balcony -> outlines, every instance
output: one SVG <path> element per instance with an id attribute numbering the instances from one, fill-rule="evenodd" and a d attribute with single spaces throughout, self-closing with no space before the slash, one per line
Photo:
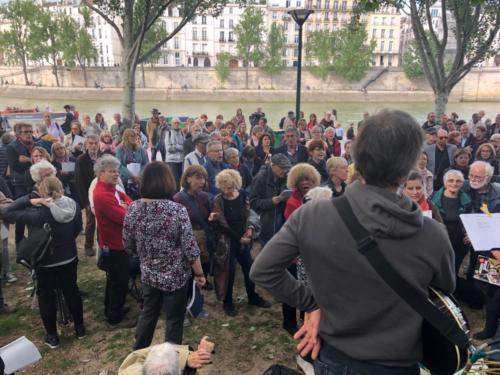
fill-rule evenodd
<path id="1" fill-rule="evenodd" d="M 208 52 L 202 51 L 193 51 L 192 55 L 195 56 L 207 56 L 209 55 Z"/>

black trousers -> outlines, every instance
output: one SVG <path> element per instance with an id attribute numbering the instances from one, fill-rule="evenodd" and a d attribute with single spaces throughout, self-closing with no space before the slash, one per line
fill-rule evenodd
<path id="1" fill-rule="evenodd" d="M 245 288 L 249 302 L 255 301 L 257 297 L 257 293 L 255 291 L 255 285 L 250 278 L 249 274 L 253 261 L 251 256 L 249 246 L 243 246 L 237 241 L 231 240 L 231 249 L 229 263 L 229 275 L 226 296 L 224 300 L 224 304 L 233 304 L 233 288 L 235 279 L 236 265 L 236 260 L 241 266 L 244 277 Z"/>
<path id="2" fill-rule="evenodd" d="M 22 240 L 24 236 L 25 226 L 23 223 L 16 222 L 15 225 L 15 241 L 16 245 Z M 19 186 L 14 186 L 14 194 L 16 199 L 20 197 L 24 196 L 28 194 L 28 189 L 23 185 Z"/>
<path id="3" fill-rule="evenodd" d="M 56 303 L 55 289 L 59 288 L 62 292 L 69 310 L 73 318 L 75 327 L 79 327 L 83 325 L 83 307 L 81 298 L 77 283 L 77 268 L 78 260 L 76 259 L 71 262 L 62 266 L 50 267 L 40 267 L 36 269 L 37 283 L 37 292 L 39 309 L 43 324 L 47 333 L 53 335 L 57 334 L 56 319 L 57 306 Z"/>
<path id="4" fill-rule="evenodd" d="M 166 292 L 145 284 L 142 285 L 143 290 L 144 304 L 143 309 L 139 318 L 135 334 L 136 341 L 134 345 L 134 350 L 145 348 L 150 346 L 161 310 L 165 312 L 166 323 L 165 342 L 177 344 L 181 344 L 183 337 L 183 325 L 188 298 L 188 291 L 190 283 L 188 281 L 184 286 L 177 290 L 172 292 Z"/>
<path id="5" fill-rule="evenodd" d="M 106 275 L 106 283 L 104 305 L 104 311 L 107 321 L 111 324 L 117 324 L 122 320 L 124 315 L 123 310 L 128 290 L 129 276 L 129 255 L 124 251 L 118 251 L 110 249 L 106 261 L 107 270 Z"/>
<path id="6" fill-rule="evenodd" d="M 296 313 L 297 309 L 287 304 L 283 303 L 282 306 L 283 326 L 286 327 L 296 327 L 297 325 L 297 320 Z M 295 278 L 297 278 L 297 267 L 295 263 L 288 267 L 288 272 Z M 301 318 L 303 318 L 303 312 L 300 313 Z"/>
<path id="7" fill-rule="evenodd" d="M 183 163 L 181 162 L 168 162 L 167 164 L 169 167 L 176 181 L 176 191 L 180 191 L 180 180 L 183 173 L 182 166 L 183 168 Z"/>

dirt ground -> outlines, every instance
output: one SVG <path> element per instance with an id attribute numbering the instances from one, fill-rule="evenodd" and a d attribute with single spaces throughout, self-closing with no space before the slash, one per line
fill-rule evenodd
<path id="1" fill-rule="evenodd" d="M 19 280 L 4 287 L 4 292 L 7 302 L 18 307 L 17 313 L 10 315 L 0 315 L 0 347 L 23 335 L 35 343 L 42 355 L 42 360 L 34 366 L 22 371 L 23 374 L 92 374 L 109 375 L 116 374 L 119 366 L 132 348 L 134 329 L 126 329 L 108 331 L 103 319 L 103 298 L 105 279 L 104 273 L 97 269 L 94 258 L 87 258 L 83 253 L 83 235 L 78 238 L 80 253 L 79 273 L 78 277 L 80 289 L 84 292 L 84 317 L 88 334 L 83 340 L 77 340 L 74 335 L 72 326 L 61 327 L 61 346 L 53 351 L 43 344 L 43 328 L 37 309 L 31 309 L 33 300 L 30 296 L 30 276 L 24 268 L 16 264 L 11 244 L 11 258 L 12 268 Z M 184 329 L 184 342 L 195 348 L 202 336 L 207 335 L 216 343 L 216 352 L 213 359 L 214 367 L 213 374 L 228 375 L 239 374 L 260 375 L 273 364 L 280 363 L 296 369 L 294 342 L 281 327 L 281 304 L 274 302 L 271 309 L 259 309 L 247 304 L 241 272 L 238 272 L 236 284 L 235 299 L 239 314 L 236 318 L 226 317 L 213 292 L 205 292 L 205 308 L 210 317 L 205 320 L 195 320 L 190 327 Z M 465 309 L 470 321 L 473 332 L 480 330 L 485 312 Z M 161 318 L 156 329 L 153 344 L 162 342 L 165 324 Z M 130 314 L 138 316 L 139 307 L 136 301 L 129 296 L 126 304 L 132 308 Z M 260 292 L 266 299 L 272 300 L 266 293 Z"/>

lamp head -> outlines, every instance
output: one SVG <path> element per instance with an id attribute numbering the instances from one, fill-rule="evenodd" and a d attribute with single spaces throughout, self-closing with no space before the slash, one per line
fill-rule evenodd
<path id="1" fill-rule="evenodd" d="M 296 8 L 298 9 L 293 9 L 289 11 L 288 12 L 299 26 L 302 26 L 306 21 L 310 14 L 314 13 L 314 11 L 310 9 Z"/>

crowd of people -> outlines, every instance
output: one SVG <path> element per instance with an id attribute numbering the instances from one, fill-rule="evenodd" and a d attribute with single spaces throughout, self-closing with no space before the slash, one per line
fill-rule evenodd
<path id="1" fill-rule="evenodd" d="M 115 114 L 109 126 L 101 114 L 81 116 L 68 104 L 66 122 L 59 126 L 46 111 L 40 124 L 17 123 L 12 129 L 3 129 L 0 153 L 0 202 L 2 226 L 15 225 L 16 248 L 26 238 L 25 230 L 50 224 L 54 250 L 35 268 L 39 311 L 46 331 L 44 342 L 53 349 L 59 346 L 54 288 L 61 289 L 73 319 L 76 338 L 84 338 L 83 306 L 77 278 L 78 257 L 76 240 L 84 225 L 84 254 L 89 257 L 98 252 L 98 267 L 106 272 L 104 316 L 111 329 L 135 328 L 134 351 L 150 347 L 160 312 L 166 316 L 165 342 L 181 346 L 188 299 L 193 282 L 207 293 L 213 289 L 224 314 L 232 318 L 239 313 L 232 296 L 238 262 L 241 268 L 249 304 L 266 309 L 272 304 L 257 293 L 255 282 L 272 293 L 282 304 L 282 326 L 290 335 L 301 336 L 321 318 L 314 311 L 320 306 L 322 322 L 319 333 L 337 360 L 341 352 L 359 360 L 374 360 L 389 367 L 412 364 L 419 354 L 417 338 L 391 352 L 386 346 L 391 336 L 405 333 L 397 326 L 383 338 L 369 327 L 378 311 L 388 326 L 409 311 L 405 307 L 386 315 L 383 289 L 376 283 L 362 291 L 365 277 L 353 283 L 357 289 L 373 302 L 373 314 L 365 314 L 368 309 L 352 290 L 347 265 L 352 261 L 342 223 L 325 199 L 346 194 L 369 227 L 370 219 L 377 223 L 370 228 L 383 237 L 396 237 L 415 249 L 414 240 L 425 244 L 427 236 L 443 237 L 436 226 L 422 225 L 422 214 L 442 223 L 448 235 L 441 250 L 432 254 L 425 250 L 444 291 L 452 292 L 471 307 L 480 309 L 487 301 L 487 316 L 484 330 L 474 337 L 484 339 L 495 335 L 500 315 L 500 294 L 495 286 L 478 287 L 472 278 L 477 257 L 458 215 L 465 213 L 499 212 L 500 204 L 499 164 L 500 156 L 500 114 L 491 122 L 482 110 L 467 121 L 454 114 L 437 117 L 431 112 L 421 128 L 410 115 L 396 111 L 383 111 L 371 117 L 367 112 L 357 125 L 342 126 L 337 119 L 337 110 L 327 111 L 319 122 L 316 114 L 295 116 L 292 110 L 277 124 L 283 131 L 282 138 L 271 129 L 261 108 L 246 119 L 240 108 L 228 121 L 218 114 L 212 121 L 206 114 L 187 119 L 184 127 L 179 118 L 168 119 L 154 108 L 148 121 L 128 121 Z M 144 303 L 138 321 L 125 305 L 130 280 L 129 267 L 132 262 L 139 262 Z M 15 283 L 16 277 L 10 270 L 7 238 L 2 237 L 2 280 Z M 189 364 L 199 368 L 210 362 L 210 345 L 202 344 Z M 365 351 L 350 331 L 373 332 L 374 349 Z M 4 301 L 0 282 L 0 314 L 13 312 L 16 308 Z M 255 263 L 250 250 L 256 242 L 263 248 Z M 415 315 L 406 333 L 416 336 Z M 404 224 L 393 228 L 388 221 L 397 216 Z M 308 335 L 310 352 L 319 344 Z M 464 259 L 468 259 L 466 271 L 459 273 Z M 328 262 L 330 250 L 340 255 Z M 454 258 L 451 265 L 437 257 Z M 332 312 L 342 306 L 341 318 Z M 489 255 L 500 258 L 500 252 L 492 251 Z M 411 262 L 400 269 L 407 273 Z M 446 253 L 448 241 L 453 253 Z M 162 349 L 180 351 L 174 346 Z"/>

